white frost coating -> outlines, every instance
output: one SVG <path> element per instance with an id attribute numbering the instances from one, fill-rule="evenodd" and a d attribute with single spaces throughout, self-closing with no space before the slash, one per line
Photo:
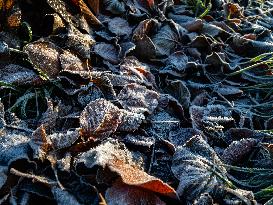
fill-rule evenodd
<path id="1" fill-rule="evenodd" d="M 119 101 L 123 107 L 125 109 L 132 112 L 138 113 L 142 113 L 147 112 L 151 114 L 155 109 L 158 105 L 159 95 L 156 91 L 149 90 L 144 86 L 139 85 L 134 83 L 131 84 L 127 84 L 120 92 L 118 96 Z"/>
<path id="2" fill-rule="evenodd" d="M 110 162 L 111 162 L 118 159 L 129 164 L 133 163 L 132 159 L 132 155 L 130 151 L 126 148 L 124 144 L 120 143 L 116 140 L 112 139 L 111 141 L 111 139 L 90 150 L 80 155 L 76 161 L 77 163 L 82 162 L 84 163 L 86 167 L 91 168 L 97 165 L 104 167 L 105 166 Z"/>

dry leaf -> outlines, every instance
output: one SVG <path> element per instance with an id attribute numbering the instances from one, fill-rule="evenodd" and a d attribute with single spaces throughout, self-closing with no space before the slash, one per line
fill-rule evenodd
<path id="1" fill-rule="evenodd" d="M 111 187 L 106 190 L 106 192 L 105 197 L 108 205 L 117 205 L 121 204 L 126 205 L 138 205 L 140 201 L 142 205 L 165 205 L 165 203 L 160 200 L 156 195 L 150 192 L 131 186 L 121 183 L 116 183 Z"/>
<path id="2" fill-rule="evenodd" d="M 252 138 L 245 138 L 247 139 L 242 139 L 239 141 L 233 141 L 224 151 L 222 156 L 221 157 L 224 162 L 228 164 L 234 165 L 241 162 L 246 157 L 253 151 L 254 151 L 254 147 L 258 144 L 259 140 Z"/>
<path id="3" fill-rule="evenodd" d="M 59 61 L 60 53 L 61 49 L 54 44 L 50 42 L 46 41 L 38 41 L 28 44 L 24 47 L 24 50 L 28 55 L 31 61 L 34 65 L 37 68 L 41 70 L 45 73 L 51 78 L 55 78 L 61 70 L 60 62 Z"/>
<path id="4" fill-rule="evenodd" d="M 133 84 L 128 84 L 122 89 L 117 97 L 123 108 L 132 112 L 138 113 L 142 113 L 147 112 L 151 114 L 157 106 L 158 105 L 159 95 L 157 92 L 150 90 L 143 86 L 137 85 L 139 84 L 131 83 Z"/>
<path id="5" fill-rule="evenodd" d="M 80 121 L 81 127 L 86 134 L 90 136 L 95 136 L 106 137 L 110 135 L 111 133 L 115 132 L 121 122 L 121 113 L 118 107 L 117 107 L 110 102 L 103 99 L 99 99 L 89 103 L 85 108 L 81 114 L 80 119 Z"/>
<path id="6" fill-rule="evenodd" d="M 194 200 L 202 194 L 206 192 L 211 194 L 215 193 L 217 189 L 221 189 L 228 180 L 226 174 L 227 172 L 223 166 L 221 161 L 215 152 L 204 139 L 199 135 L 194 136 L 185 143 L 185 145 L 178 147 L 175 154 L 173 158 L 172 170 L 174 174 L 179 180 L 179 185 L 177 189 L 177 193 L 182 197 L 190 201 Z"/>

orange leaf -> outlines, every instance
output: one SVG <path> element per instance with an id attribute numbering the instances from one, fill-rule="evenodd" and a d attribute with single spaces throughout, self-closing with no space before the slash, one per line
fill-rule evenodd
<path id="1" fill-rule="evenodd" d="M 117 159 L 117 160 L 110 162 L 109 167 L 112 171 L 116 172 L 120 177 L 120 180 L 125 184 L 137 187 L 156 193 L 173 198 L 177 198 L 176 191 L 170 186 L 159 179 L 148 174 L 142 170 L 141 170 L 136 166 L 127 164 L 122 161 Z"/>
<path id="2" fill-rule="evenodd" d="M 145 191 L 135 187 L 126 185 L 122 183 L 118 182 L 106 191 L 106 195 L 105 197 L 108 204 L 109 205 L 121 204 L 126 205 L 137 205 L 141 203 L 141 204 L 150 205 L 165 205 L 165 203 L 160 200 L 156 195 L 150 192 Z"/>
<path id="3" fill-rule="evenodd" d="M 90 24 L 95 25 L 101 25 L 101 23 L 90 10 L 83 0 L 78 0 L 79 6 L 85 18 Z"/>
<path id="4" fill-rule="evenodd" d="M 14 0 L 6 0 L 5 3 L 5 7 L 4 5 L 5 10 L 9 10 L 13 7 L 15 3 Z"/>
<path id="5" fill-rule="evenodd" d="M 100 6 L 100 0 L 87 0 L 87 3 L 88 5 L 97 16 L 99 14 Z"/>

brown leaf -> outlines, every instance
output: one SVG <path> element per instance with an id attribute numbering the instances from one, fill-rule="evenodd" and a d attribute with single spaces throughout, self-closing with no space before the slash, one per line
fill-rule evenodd
<path id="1" fill-rule="evenodd" d="M 113 182 L 113 180 L 120 181 L 124 184 L 136 187 L 140 189 L 166 196 L 172 198 L 176 199 L 177 198 L 175 190 L 171 187 L 159 179 L 148 174 L 144 171 L 140 169 L 139 165 L 134 162 L 133 159 L 132 153 L 126 148 L 124 144 L 112 139 L 109 139 L 98 146 L 80 155 L 76 160 L 76 164 L 84 163 L 86 167 L 91 168 L 98 166 L 104 168 L 98 171 L 97 180 L 101 183 L 106 183 L 108 184 Z"/>
<path id="2" fill-rule="evenodd" d="M 73 17 L 70 13 L 65 2 L 60 0 L 47 0 L 48 5 L 54 9 L 56 13 L 57 13 L 68 23 L 72 23 Z"/>
<path id="3" fill-rule="evenodd" d="M 90 10 L 83 0 L 73 0 L 76 1 L 82 13 L 87 21 L 88 22 L 92 25 L 100 26 L 101 24 L 101 23 Z"/>
<path id="4" fill-rule="evenodd" d="M 29 144 L 33 151 L 33 158 L 36 158 L 42 160 L 46 159 L 48 151 L 51 149 L 51 145 L 47 137 L 46 131 L 43 125 L 42 125 L 39 127 L 33 132 L 32 137 L 32 138 Z"/>
<path id="5" fill-rule="evenodd" d="M 149 191 L 167 196 L 171 198 L 177 198 L 175 190 L 170 186 L 165 183 L 159 179 L 148 174 L 133 164 L 127 164 L 124 162 L 120 160 L 112 160 L 114 161 L 110 161 L 108 165 L 111 171 L 115 172 L 120 176 L 120 180 L 125 184 L 138 187 L 144 190 L 148 190 Z"/>
<path id="6" fill-rule="evenodd" d="M 100 0 L 87 0 L 87 3 L 92 10 L 95 14 L 96 15 L 98 15 L 100 11 Z"/>
<path id="7" fill-rule="evenodd" d="M 104 99 L 99 99 L 89 103 L 85 108 L 81 114 L 80 119 L 80 124 L 82 129 L 83 127 L 83 132 L 90 136 L 91 135 L 105 137 L 109 136 L 111 133 L 115 132 L 119 125 L 121 121 L 121 113 L 118 107 L 117 107 L 110 102 Z"/>
<path id="8" fill-rule="evenodd" d="M 142 205 L 165 205 L 165 203 L 160 200 L 156 195 L 148 191 L 144 190 L 131 186 L 126 185 L 122 183 L 116 182 L 112 187 L 106 190 L 106 192 L 105 197 L 108 205 L 117 205 L 121 204 L 126 205 L 139 205 L 140 201 Z"/>
<path id="9" fill-rule="evenodd" d="M 150 59 L 155 57 L 156 53 L 156 48 L 154 44 L 149 36 L 152 32 L 154 30 L 157 28 L 159 23 L 158 22 L 156 19 L 147 19 L 143 21 L 142 20 L 133 33 L 133 38 L 132 36 L 133 41 L 136 45 L 136 49 L 135 50 L 137 55 L 142 58 L 146 59 Z"/>
<path id="10" fill-rule="evenodd" d="M 229 3 L 224 4 L 223 6 L 226 18 L 230 19 L 231 17 L 231 19 L 236 18 L 240 18 L 244 17 L 243 14 L 243 8 L 241 8 L 239 4 L 237 4 L 229 2 Z"/>
<path id="11" fill-rule="evenodd" d="M 46 41 L 37 41 L 26 45 L 23 50 L 27 53 L 30 59 L 35 66 L 37 68 L 41 70 L 46 73 L 49 77 L 53 78 L 57 76 L 61 69 L 59 58 L 60 54 L 59 53 L 61 49 L 53 44 L 53 43 Z"/>

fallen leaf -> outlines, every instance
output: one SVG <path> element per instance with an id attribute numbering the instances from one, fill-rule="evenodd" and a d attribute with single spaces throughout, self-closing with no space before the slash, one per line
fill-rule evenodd
<path id="1" fill-rule="evenodd" d="M 178 195 L 184 198 L 190 202 L 194 200 L 198 197 L 203 193 L 207 193 L 212 194 L 218 189 L 222 189 L 228 181 L 226 174 L 227 172 L 223 166 L 223 164 L 220 159 L 215 152 L 204 139 L 200 136 L 196 135 L 190 139 L 182 146 L 178 147 L 175 154 L 173 158 L 172 170 L 174 174 L 179 180 L 179 184 L 177 190 Z"/>
<path id="2" fill-rule="evenodd" d="M 34 65 L 37 68 L 41 70 L 45 73 L 51 78 L 55 78 L 61 70 L 60 62 L 59 61 L 60 53 L 61 49 L 54 44 L 50 42 L 46 41 L 38 41 L 31 43 L 27 44 L 24 48 L 24 53 L 25 51 L 28 55 L 31 61 Z"/>
<path id="3" fill-rule="evenodd" d="M 117 49 L 111 44 L 101 43 L 99 43 L 94 46 L 94 51 L 95 53 L 111 63 L 116 64 L 118 64 L 119 60 L 118 53 Z"/>
<path id="4" fill-rule="evenodd" d="M 122 89 L 117 97 L 123 108 L 132 112 L 139 113 L 143 113 L 145 112 L 152 113 L 157 106 L 158 104 L 159 95 L 157 92 L 150 90 L 143 86 L 137 85 L 139 84 L 128 84 Z"/>
<path id="5" fill-rule="evenodd" d="M 80 123 L 81 127 L 86 134 L 92 136 L 108 137 L 110 134 L 116 131 L 121 121 L 121 113 L 118 107 L 117 107 L 110 102 L 103 99 L 97 99 L 97 100 L 90 102 L 85 108 L 82 112 L 80 118 Z"/>
<path id="6" fill-rule="evenodd" d="M 138 205 L 141 200 L 141 205 L 164 205 L 166 204 L 162 201 L 154 194 L 145 190 L 145 191 L 141 189 L 135 187 L 120 183 L 116 183 L 111 187 L 106 190 L 106 192 L 105 197 L 108 205 L 117 205 L 121 204 L 126 205 Z"/>

